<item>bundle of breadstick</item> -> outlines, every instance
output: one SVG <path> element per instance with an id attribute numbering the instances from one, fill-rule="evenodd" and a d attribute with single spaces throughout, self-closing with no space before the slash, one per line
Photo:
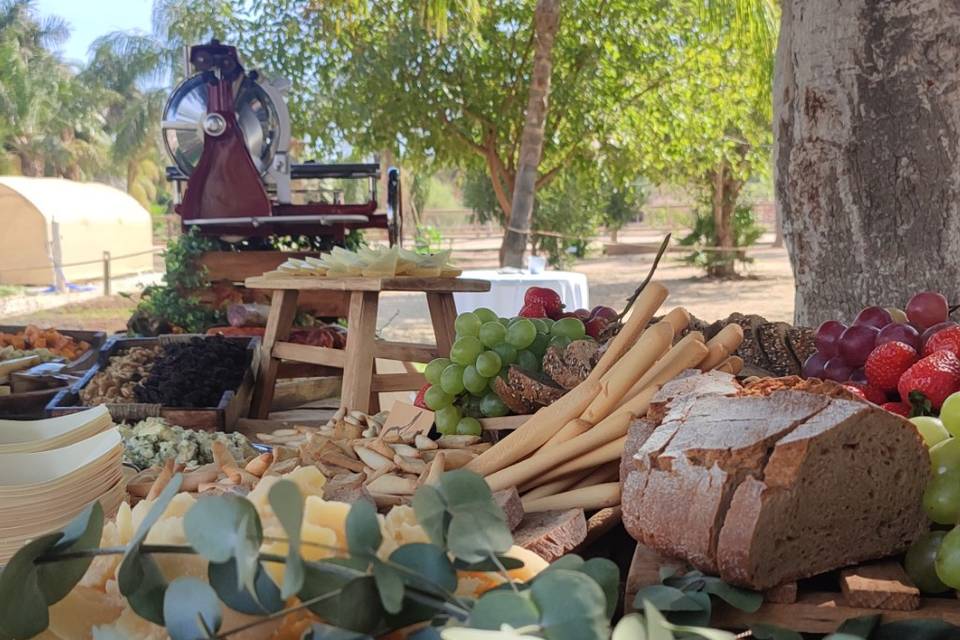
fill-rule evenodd
<path id="1" fill-rule="evenodd" d="M 742 328 L 736 324 L 728 325 L 707 343 L 701 332 L 691 331 L 674 344 L 674 339 L 687 329 L 691 316 L 682 308 L 673 309 L 657 323 L 649 324 L 667 296 L 666 287 L 651 282 L 636 300 L 632 312 L 587 379 L 556 402 L 541 409 L 516 430 L 468 464 L 466 468 L 484 476 L 494 492 L 516 486 L 521 494 L 524 511 L 529 512 L 581 508 L 588 510 L 600 509 L 620 504 L 619 463 L 630 422 L 645 416 L 651 400 L 662 385 L 687 369 L 722 370 L 736 374 L 743 367 L 743 360 L 733 355 L 743 339 Z"/>

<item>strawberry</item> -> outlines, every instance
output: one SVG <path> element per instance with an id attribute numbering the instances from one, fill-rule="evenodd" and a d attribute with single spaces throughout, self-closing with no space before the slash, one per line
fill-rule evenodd
<path id="1" fill-rule="evenodd" d="M 912 409 L 908 404 L 901 402 L 887 402 L 880 405 L 883 410 L 908 418 Z"/>
<path id="2" fill-rule="evenodd" d="M 865 373 L 869 384 L 882 391 L 889 391 L 896 390 L 901 377 L 918 359 L 917 351 L 908 344 L 897 341 L 892 341 L 877 346 L 868 356 L 865 366 Z"/>
<path id="3" fill-rule="evenodd" d="M 843 384 L 848 390 L 853 387 L 860 391 L 860 395 L 866 400 L 875 404 L 881 405 L 887 402 L 887 398 L 886 393 L 875 386 L 869 384 L 850 382 Z"/>
<path id="4" fill-rule="evenodd" d="M 951 352 L 955 355 L 960 356 L 960 326 L 950 326 L 939 331 L 930 336 L 924 346 L 923 351 L 924 355 L 929 355 L 939 350 L 947 350 Z"/>
<path id="5" fill-rule="evenodd" d="M 524 298 L 524 305 L 533 304 L 538 304 L 542 305 L 548 317 L 555 320 L 559 318 L 564 306 L 558 293 L 552 289 L 540 287 L 529 287 L 525 293 Z"/>
<path id="6" fill-rule="evenodd" d="M 424 409 L 429 409 L 425 401 L 425 394 L 431 386 L 428 382 L 420 388 L 415 398 L 414 402 L 414 406 Z"/>
<path id="7" fill-rule="evenodd" d="M 914 364 L 902 375 L 898 384 L 898 388 L 901 398 L 912 403 L 916 397 L 911 398 L 911 393 L 918 392 L 927 399 L 933 409 L 939 409 L 946 398 L 953 393 L 960 389 L 960 359 L 950 351 L 939 350 L 923 358 Z"/>
<path id="8" fill-rule="evenodd" d="M 538 303 L 525 303 L 518 314 L 519 317 L 530 318 L 547 318 L 547 313 L 543 305 Z"/>

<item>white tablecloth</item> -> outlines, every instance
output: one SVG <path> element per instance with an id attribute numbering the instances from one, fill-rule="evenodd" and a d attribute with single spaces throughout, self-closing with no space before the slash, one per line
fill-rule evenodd
<path id="1" fill-rule="evenodd" d="M 491 291 L 483 293 L 454 293 L 457 312 L 471 311 L 479 307 L 491 308 L 500 317 L 513 317 L 520 311 L 526 290 L 533 286 L 549 288 L 559 293 L 567 311 L 572 311 L 579 308 L 590 309 L 588 283 L 586 275 L 580 273 L 560 271 L 547 271 L 537 274 L 526 272 L 502 272 L 495 270 L 469 270 L 463 272 L 462 278 L 489 280 L 491 284 Z"/>

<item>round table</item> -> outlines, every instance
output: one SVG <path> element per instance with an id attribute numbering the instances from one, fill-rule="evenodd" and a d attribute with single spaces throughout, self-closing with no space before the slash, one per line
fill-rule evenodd
<path id="1" fill-rule="evenodd" d="M 523 305 L 524 294 L 528 288 L 536 286 L 552 289 L 559 294 L 568 312 L 581 308 L 589 309 L 589 291 L 587 277 L 581 273 L 558 271 L 549 271 L 533 274 L 526 271 L 510 270 L 469 270 L 463 272 L 462 278 L 488 280 L 491 285 L 489 292 L 476 293 L 472 292 L 460 292 L 453 294 L 458 312 L 471 311 L 479 307 L 486 307 L 492 310 L 500 317 L 515 317 Z"/>

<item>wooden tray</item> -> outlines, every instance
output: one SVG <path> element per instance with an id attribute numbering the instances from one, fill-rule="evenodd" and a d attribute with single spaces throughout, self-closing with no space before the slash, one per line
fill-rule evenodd
<path id="1" fill-rule="evenodd" d="M 85 341 L 92 345 L 90 349 L 75 360 L 68 362 L 64 361 L 64 365 L 60 372 L 68 374 L 77 374 L 86 371 L 96 363 L 98 358 L 98 353 L 107 340 L 107 333 L 100 331 L 62 330 L 54 328 L 60 333 L 66 336 L 71 337 L 79 341 Z M 0 333 L 18 333 L 26 329 L 26 325 L 0 325 Z"/>
<path id="2" fill-rule="evenodd" d="M 225 391 L 216 407 L 173 407 L 144 403 L 107 404 L 114 421 L 138 421 L 150 417 L 161 417 L 172 424 L 187 428 L 211 431 L 232 431 L 238 420 L 248 414 L 259 358 L 260 339 L 255 337 L 226 337 L 247 346 L 247 361 L 245 375 L 238 389 Z M 208 336 L 189 334 L 182 334 L 145 338 L 111 337 L 99 351 L 97 363 L 75 384 L 57 393 L 46 406 L 46 415 L 57 416 L 72 413 L 88 408 L 80 404 L 80 392 L 101 369 L 106 366 L 111 356 L 129 347 L 185 342 L 195 337 L 208 338 Z"/>
<path id="3" fill-rule="evenodd" d="M 893 558 L 847 568 L 805 580 L 785 584 L 765 592 L 763 605 L 754 613 L 747 613 L 715 600 L 711 625 L 722 629 L 743 630 L 754 624 L 770 624 L 803 633 L 832 634 L 845 620 L 868 615 L 881 614 L 883 622 L 911 619 L 938 619 L 960 626 L 960 601 L 952 591 L 938 597 L 921 597 L 897 559 Z M 637 544 L 626 583 L 625 608 L 631 609 L 636 593 L 644 586 L 660 583 L 659 572 L 661 567 L 671 566 L 683 571 L 687 568 L 681 561 L 665 558 L 641 544 Z"/>

